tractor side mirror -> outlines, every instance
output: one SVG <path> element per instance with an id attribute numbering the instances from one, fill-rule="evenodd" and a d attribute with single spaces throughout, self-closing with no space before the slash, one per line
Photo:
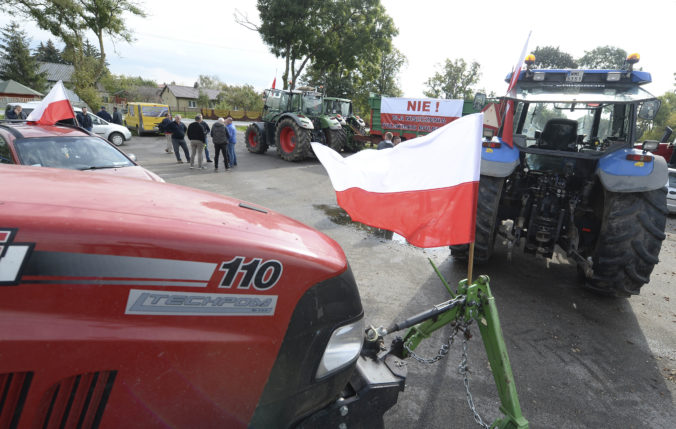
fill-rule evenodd
<path id="1" fill-rule="evenodd" d="M 486 94 L 480 93 L 476 93 L 473 102 L 473 107 L 475 111 L 479 112 L 485 107 L 487 98 L 486 99 Z"/>
<path id="2" fill-rule="evenodd" d="M 638 118 L 646 120 L 653 120 L 656 116 L 662 103 L 658 99 L 654 99 L 646 101 L 642 104 L 638 114 Z"/>
<path id="3" fill-rule="evenodd" d="M 534 136 L 535 139 L 538 140 L 540 139 L 541 135 L 541 131 L 535 131 Z"/>
<path id="4" fill-rule="evenodd" d="M 642 145 L 642 147 L 643 151 L 652 152 L 654 152 L 659 146 L 659 142 L 656 140 L 645 140 Z"/>

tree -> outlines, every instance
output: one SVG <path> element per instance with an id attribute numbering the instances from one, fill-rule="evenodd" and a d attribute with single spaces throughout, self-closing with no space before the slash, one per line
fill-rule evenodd
<path id="1" fill-rule="evenodd" d="M 577 64 L 571 54 L 560 51 L 559 47 L 547 46 L 542 47 L 538 46 L 533 52 L 536 62 L 535 67 L 545 69 L 556 69 L 577 68 Z"/>
<path id="2" fill-rule="evenodd" d="M 425 83 L 429 89 L 423 93 L 428 97 L 435 98 L 442 97 L 448 99 L 471 98 L 473 94 L 473 85 L 479 82 L 480 74 L 480 65 L 476 62 L 472 62 L 469 66 L 464 59 L 460 58 L 453 61 L 447 58 L 442 68 L 441 72 L 437 72 L 430 78 Z"/>
<path id="3" fill-rule="evenodd" d="M 236 11 L 235 17 L 236 21 L 247 28 L 258 32 L 273 54 L 285 59 L 285 70 L 282 76 L 284 89 L 295 87 L 297 80 L 309 62 L 321 73 L 329 73 L 334 66 L 339 63 L 338 71 L 353 71 L 361 61 L 377 62 L 379 53 L 390 49 L 392 37 L 398 34 L 392 20 L 386 13 L 379 0 L 339 0 L 328 2 L 321 0 L 258 0 L 257 5 L 261 23 L 257 25 Z"/>
<path id="4" fill-rule="evenodd" d="M 209 108 L 210 99 L 208 95 L 205 91 L 199 90 L 198 92 L 197 103 L 199 107 L 204 108 Z"/>
<path id="5" fill-rule="evenodd" d="M 0 67 L 0 79 L 7 80 L 11 79 L 20 83 L 37 91 L 42 92 L 46 91 L 46 77 L 44 73 L 40 73 L 37 61 L 30 53 L 30 40 L 25 33 L 16 22 L 12 22 L 1 29 L 0 44 L 0 55 L 5 61 Z"/>
<path id="6" fill-rule="evenodd" d="M 626 50 L 611 46 L 601 46 L 589 51 L 585 51 L 585 55 L 578 59 L 579 67 L 583 68 L 598 69 L 621 69 L 624 65 L 627 54 Z"/>
<path id="7" fill-rule="evenodd" d="M 203 75 L 199 75 L 198 80 L 198 85 L 200 88 L 204 88 L 218 90 L 223 89 L 224 83 L 220 81 L 219 77 L 214 75 L 212 76 Z"/>
<path id="8" fill-rule="evenodd" d="M 45 45 L 41 41 L 35 52 L 35 59 L 41 62 L 60 63 L 64 63 L 60 50 L 54 44 L 49 38 Z"/>
<path id="9" fill-rule="evenodd" d="M 263 107 L 263 99 L 261 94 L 255 91 L 252 85 L 230 86 L 223 84 L 218 97 L 219 102 L 217 107 L 224 109 L 255 111 L 261 111 Z"/>

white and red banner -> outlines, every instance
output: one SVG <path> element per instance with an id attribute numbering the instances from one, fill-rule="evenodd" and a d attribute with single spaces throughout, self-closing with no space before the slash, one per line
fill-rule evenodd
<path id="1" fill-rule="evenodd" d="M 76 117 L 69 99 L 62 81 L 58 81 L 48 94 L 42 101 L 29 115 L 26 120 L 36 122 L 43 125 L 54 125 L 57 121 Z"/>
<path id="2" fill-rule="evenodd" d="M 463 117 L 427 135 L 403 142 L 391 149 L 377 150 L 363 150 L 346 158 L 328 147 L 318 143 L 312 143 L 313 151 L 327 171 L 337 196 L 337 202 L 350 216 L 352 220 L 396 232 L 406 238 L 409 243 L 419 247 L 436 247 L 474 242 L 476 207 L 479 184 L 483 114 L 479 113 Z"/>
<path id="3" fill-rule="evenodd" d="M 381 125 L 382 129 L 391 130 L 400 130 L 403 132 L 430 132 L 443 126 L 462 116 L 463 100 L 394 98 L 384 97 L 381 100 Z"/>

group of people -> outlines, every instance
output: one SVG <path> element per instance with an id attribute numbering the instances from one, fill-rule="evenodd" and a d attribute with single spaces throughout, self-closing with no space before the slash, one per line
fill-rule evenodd
<path id="1" fill-rule="evenodd" d="M 111 116 L 106 110 L 105 106 L 101 106 L 101 110 L 95 115 L 109 122 L 117 124 L 122 125 L 122 116 L 117 107 L 113 107 L 113 115 Z M 76 118 L 79 126 L 91 132 L 93 128 L 92 120 L 88 113 L 87 107 L 82 107 L 80 111 L 76 114 Z"/>
<path id="2" fill-rule="evenodd" d="M 190 164 L 190 168 L 195 168 L 195 162 L 197 158 L 197 169 L 207 169 L 204 161 L 204 155 L 206 155 L 206 163 L 214 162 L 214 171 L 218 171 L 220 154 L 223 158 L 223 164 L 225 171 L 229 171 L 231 167 L 237 166 L 237 160 L 234 148 L 236 141 L 236 129 L 232 117 L 220 118 L 211 127 L 203 120 L 202 115 L 197 115 L 194 121 L 187 128 L 181 120 L 181 116 L 176 114 L 173 118 L 168 112 L 159 127 L 166 137 L 165 153 L 175 153 L 177 163 L 184 163 L 179 152 L 182 148 L 186 159 Z M 214 148 L 214 159 L 212 162 L 208 149 L 208 136 L 212 137 Z M 190 143 L 190 152 L 186 141 L 186 135 Z"/>
<path id="3" fill-rule="evenodd" d="M 390 132 L 386 132 L 384 136 L 384 140 L 379 143 L 377 147 L 378 150 L 389 148 L 392 148 L 400 143 L 401 143 L 401 137 L 399 136 L 395 136 Z"/>

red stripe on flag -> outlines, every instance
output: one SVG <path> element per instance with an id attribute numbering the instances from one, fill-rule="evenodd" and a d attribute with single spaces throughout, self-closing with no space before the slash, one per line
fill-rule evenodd
<path id="1" fill-rule="evenodd" d="M 74 118 L 73 110 L 70 103 L 67 99 L 52 102 L 48 104 L 37 123 L 44 125 L 54 125 L 57 121 L 70 118 Z"/>
<path id="2" fill-rule="evenodd" d="M 369 192 L 359 188 L 351 188 L 344 191 L 336 192 L 338 204 L 347 211 L 353 221 L 361 222 L 374 227 L 391 230 L 403 236 L 411 245 L 426 248 L 468 243 L 474 241 L 476 206 L 479 182 L 467 182 L 452 187 L 426 190 L 385 193 Z"/>

